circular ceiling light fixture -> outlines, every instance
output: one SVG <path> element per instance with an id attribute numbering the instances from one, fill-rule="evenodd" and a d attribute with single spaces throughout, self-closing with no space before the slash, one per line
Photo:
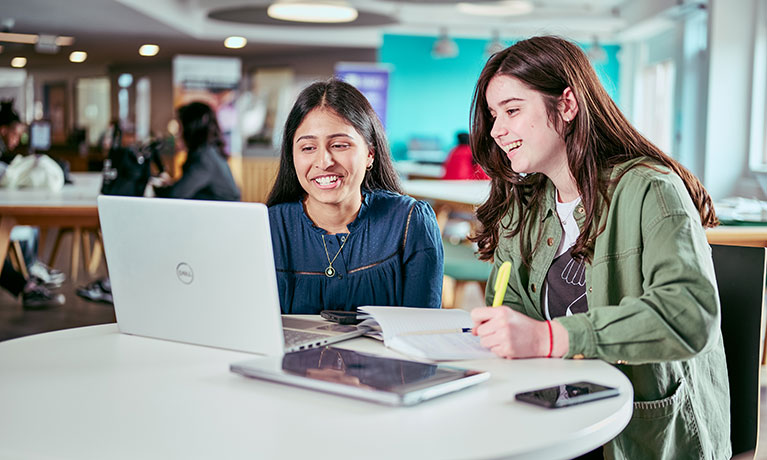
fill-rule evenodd
<path id="1" fill-rule="evenodd" d="M 505 50 L 506 46 L 500 39 L 500 34 L 497 29 L 492 31 L 492 36 L 491 40 L 487 45 L 485 49 L 485 53 L 487 56 L 491 56 L 496 53 Z"/>
<path id="2" fill-rule="evenodd" d="M 456 57 L 459 53 L 458 45 L 454 40 L 449 37 L 445 28 L 441 28 L 439 37 L 435 42 L 432 48 L 431 54 L 433 58 L 438 59 L 452 58 Z"/>
<path id="3" fill-rule="evenodd" d="M 279 1 L 270 5 L 267 10 L 268 16 L 274 19 L 285 21 L 313 23 L 345 23 L 352 22 L 358 18 L 358 11 L 344 2 L 327 2 L 315 3 L 304 1 Z"/>
<path id="4" fill-rule="evenodd" d="M 230 36 L 225 39 L 224 44 L 225 47 L 231 49 L 239 49 L 244 47 L 247 43 L 247 39 L 243 37 L 237 36 Z"/>
<path id="5" fill-rule="evenodd" d="M 18 68 L 22 68 L 26 66 L 27 62 L 27 58 L 25 57 L 13 57 L 11 61 L 11 67 Z"/>
<path id="6" fill-rule="evenodd" d="M 139 55 L 149 57 L 157 55 L 159 51 L 159 46 L 155 44 L 143 44 L 139 49 Z"/>
<path id="7" fill-rule="evenodd" d="M 457 9 L 462 13 L 480 16 L 512 16 L 528 14 L 533 11 L 534 7 L 533 3 L 527 0 L 502 0 L 504 1 L 471 3 L 463 2 L 457 4 Z"/>
<path id="8" fill-rule="evenodd" d="M 84 62 L 87 58 L 87 53 L 83 51 L 74 51 L 70 53 L 69 58 L 70 62 L 76 63 L 80 63 Z"/>

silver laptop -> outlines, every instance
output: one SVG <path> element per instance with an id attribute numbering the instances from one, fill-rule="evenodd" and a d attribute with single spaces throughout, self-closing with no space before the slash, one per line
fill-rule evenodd
<path id="1" fill-rule="evenodd" d="M 108 196 L 98 196 L 98 208 L 118 327 L 123 333 L 275 356 L 287 352 L 316 347 L 362 335 L 368 329 L 281 315 L 267 208 L 264 204 Z"/>

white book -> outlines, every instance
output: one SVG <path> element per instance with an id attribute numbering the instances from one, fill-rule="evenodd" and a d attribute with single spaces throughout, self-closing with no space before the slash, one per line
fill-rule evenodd
<path id="1" fill-rule="evenodd" d="M 484 359 L 497 357 L 493 353 L 480 345 L 479 338 L 470 333 L 473 323 L 468 312 L 458 309 L 445 310 L 439 309 L 380 306 L 366 306 L 358 308 L 358 316 L 365 319 L 360 325 L 370 327 L 371 331 L 367 335 L 382 339 L 385 346 L 404 354 L 414 357 L 437 361 Z"/>

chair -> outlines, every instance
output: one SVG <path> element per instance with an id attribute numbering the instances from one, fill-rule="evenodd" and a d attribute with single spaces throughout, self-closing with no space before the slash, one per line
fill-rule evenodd
<path id="1" fill-rule="evenodd" d="M 454 244 L 443 237 L 444 259 L 443 304 L 443 308 L 452 308 L 460 305 L 465 287 L 472 282 L 478 282 L 483 292 L 492 267 L 491 263 L 480 261 L 474 253 L 475 249 L 473 245 L 462 243 Z"/>
<path id="2" fill-rule="evenodd" d="M 755 452 L 759 430 L 760 374 L 762 339 L 764 331 L 763 312 L 764 301 L 766 248 L 712 245 L 713 260 L 719 292 L 722 314 L 721 325 L 729 377 L 731 410 L 731 437 L 733 456 L 747 452 Z"/>

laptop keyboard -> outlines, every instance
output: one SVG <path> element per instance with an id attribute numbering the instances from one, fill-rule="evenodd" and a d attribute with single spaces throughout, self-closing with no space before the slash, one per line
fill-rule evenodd
<path id="1" fill-rule="evenodd" d="M 294 346 L 309 343 L 313 344 L 321 341 L 327 338 L 327 335 L 295 330 L 284 330 L 284 340 L 286 348 L 290 348 Z"/>

